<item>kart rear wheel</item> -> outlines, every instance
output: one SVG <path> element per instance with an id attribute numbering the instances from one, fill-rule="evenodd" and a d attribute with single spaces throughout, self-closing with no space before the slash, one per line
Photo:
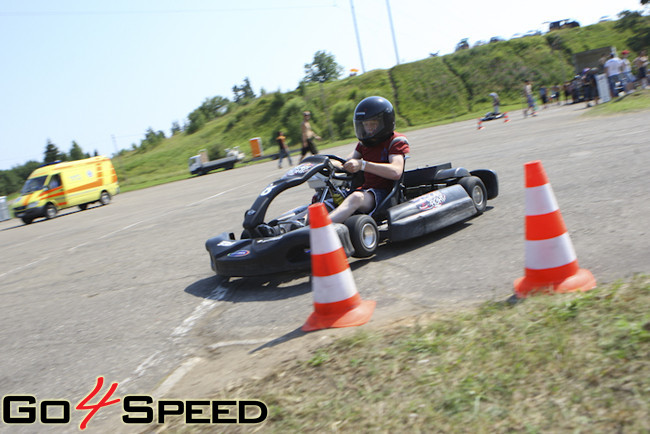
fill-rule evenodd
<path id="1" fill-rule="evenodd" d="M 369 215 L 353 215 L 345 221 L 345 224 L 348 228 L 351 241 L 355 251 L 352 257 L 363 258 L 368 257 L 373 255 L 378 245 L 379 239 L 379 232 L 376 223 Z"/>
<path id="2" fill-rule="evenodd" d="M 487 191 L 485 186 L 481 179 L 477 177 L 473 176 L 464 177 L 459 180 L 459 184 L 464 188 L 473 202 L 478 214 L 482 214 L 485 210 L 487 206 Z"/>

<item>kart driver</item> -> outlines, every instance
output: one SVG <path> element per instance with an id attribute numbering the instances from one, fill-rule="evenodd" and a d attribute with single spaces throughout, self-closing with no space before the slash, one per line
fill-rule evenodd
<path id="1" fill-rule="evenodd" d="M 395 127 L 395 114 L 392 104 L 384 98 L 376 96 L 363 99 L 356 107 L 353 120 L 356 135 L 359 140 L 355 149 L 343 165 L 343 169 L 350 173 L 364 172 L 364 183 L 360 188 L 350 193 L 339 206 L 330 213 L 331 220 L 336 223 L 341 223 L 356 212 L 372 213 L 375 209 L 389 193 L 395 181 L 400 179 L 404 170 L 405 159 L 410 150 L 408 141 L 405 136 L 394 131 Z"/>

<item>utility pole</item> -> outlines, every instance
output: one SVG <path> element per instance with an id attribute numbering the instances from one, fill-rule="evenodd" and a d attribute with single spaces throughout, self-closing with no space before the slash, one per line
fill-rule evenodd
<path id="1" fill-rule="evenodd" d="M 397 64 L 399 65 L 400 63 L 395 33 L 394 27 L 393 25 L 392 14 L 390 6 L 390 0 L 386 0 L 386 4 L 388 13 L 389 20 L 392 36 L 394 48 L 396 59 Z"/>
<path id="2" fill-rule="evenodd" d="M 353 21 L 357 42 L 359 53 L 361 65 L 362 73 L 365 73 L 365 68 L 362 51 L 357 24 L 353 0 L 350 0 L 350 3 Z"/>

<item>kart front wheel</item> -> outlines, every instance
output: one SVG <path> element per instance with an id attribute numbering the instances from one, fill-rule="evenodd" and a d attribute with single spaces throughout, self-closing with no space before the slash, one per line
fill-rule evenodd
<path id="1" fill-rule="evenodd" d="M 482 214 L 485 210 L 487 206 L 487 191 L 485 186 L 481 179 L 477 177 L 473 176 L 464 177 L 459 180 L 459 184 L 464 188 L 472 200 L 476 209 L 478 214 Z"/>
<path id="2" fill-rule="evenodd" d="M 345 221 L 345 225 L 347 226 L 352 244 L 356 252 L 351 256 L 359 258 L 364 258 L 373 255 L 378 245 L 379 239 L 379 233 L 376 222 L 369 215 L 353 215 Z"/>

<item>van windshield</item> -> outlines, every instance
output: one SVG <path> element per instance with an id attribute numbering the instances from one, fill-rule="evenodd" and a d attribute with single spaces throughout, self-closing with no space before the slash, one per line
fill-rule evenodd
<path id="1" fill-rule="evenodd" d="M 26 181 L 21 191 L 21 194 L 24 195 L 37 191 L 41 190 L 43 187 L 47 176 L 38 176 L 40 177 L 31 178 Z"/>

